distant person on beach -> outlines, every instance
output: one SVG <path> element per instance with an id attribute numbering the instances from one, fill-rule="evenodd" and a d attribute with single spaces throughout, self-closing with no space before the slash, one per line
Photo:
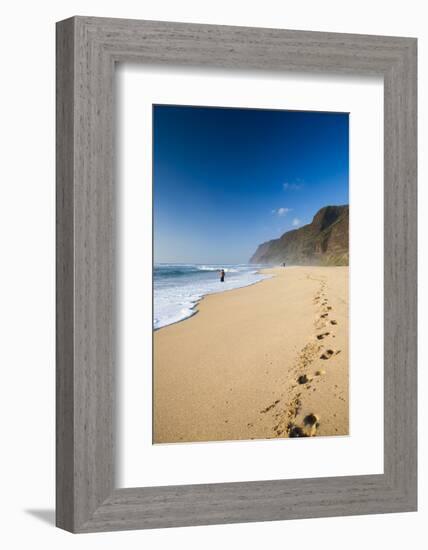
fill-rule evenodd
<path id="1" fill-rule="evenodd" d="M 221 269 L 220 274 L 220 282 L 225 282 L 225 273 L 224 269 Z"/>

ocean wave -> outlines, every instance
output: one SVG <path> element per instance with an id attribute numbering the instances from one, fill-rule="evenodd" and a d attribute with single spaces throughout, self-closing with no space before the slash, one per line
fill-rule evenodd
<path id="1" fill-rule="evenodd" d="M 181 321 L 194 315 L 197 310 L 196 306 L 205 295 L 216 293 L 251 285 L 269 277 L 260 273 L 254 266 L 243 265 L 225 266 L 226 278 L 225 282 L 220 282 L 219 277 L 216 273 L 222 269 L 221 265 L 207 264 L 167 264 L 156 264 L 154 278 L 154 312 L 153 325 L 155 330 L 168 325 Z"/>
<path id="2" fill-rule="evenodd" d="M 238 269 L 229 267 L 214 266 L 200 265 L 195 265 L 196 269 L 200 271 L 221 271 L 223 268 L 226 273 L 238 273 L 239 271 Z"/>

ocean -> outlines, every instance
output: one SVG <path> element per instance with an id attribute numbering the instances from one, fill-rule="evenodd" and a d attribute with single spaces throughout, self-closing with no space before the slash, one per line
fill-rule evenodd
<path id="1" fill-rule="evenodd" d="M 241 264 L 235 265 L 193 264 L 163 264 L 154 264 L 154 273 L 153 277 L 154 285 L 154 314 L 153 325 L 155 329 L 180 321 L 196 313 L 196 306 L 203 296 L 210 294 L 229 290 L 250 285 L 270 277 L 267 275 L 263 275 L 257 272 L 262 266 Z M 225 283 L 220 283 L 220 269 L 225 269 Z"/>

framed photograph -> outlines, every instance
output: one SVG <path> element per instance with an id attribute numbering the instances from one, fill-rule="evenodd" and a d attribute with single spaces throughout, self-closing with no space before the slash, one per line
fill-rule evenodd
<path id="1" fill-rule="evenodd" d="M 348 153 L 349 113 L 316 112 L 165 105 L 153 105 L 154 289 L 153 310 L 153 444 L 348 435 L 348 270 L 349 258 Z"/>
<path id="2" fill-rule="evenodd" d="M 417 507 L 416 224 L 416 39 L 407 38 L 80 17 L 57 23 L 57 526 L 75 533 L 412 511 Z"/>

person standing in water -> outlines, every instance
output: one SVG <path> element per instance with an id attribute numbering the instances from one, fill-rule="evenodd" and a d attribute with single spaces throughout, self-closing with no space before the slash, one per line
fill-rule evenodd
<path id="1" fill-rule="evenodd" d="M 220 274 L 220 282 L 225 282 L 225 273 L 224 269 L 221 269 Z"/>

